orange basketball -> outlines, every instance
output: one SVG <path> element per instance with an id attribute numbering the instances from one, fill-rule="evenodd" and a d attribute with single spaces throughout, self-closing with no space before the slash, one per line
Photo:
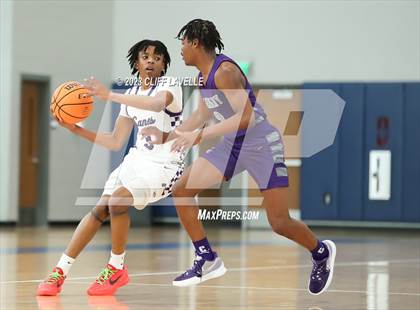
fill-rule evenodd
<path id="1" fill-rule="evenodd" d="M 57 87 L 52 96 L 50 108 L 51 113 L 59 119 L 59 120 L 69 124 L 74 124 L 84 120 L 90 115 L 93 109 L 93 98 L 88 95 L 88 90 L 77 81 L 70 81 L 65 83 L 64 83 Z"/>

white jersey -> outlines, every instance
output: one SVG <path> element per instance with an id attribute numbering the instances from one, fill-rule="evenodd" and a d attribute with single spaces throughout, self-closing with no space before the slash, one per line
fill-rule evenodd
<path id="1" fill-rule="evenodd" d="M 137 127 L 137 135 L 134 149 L 130 149 L 130 155 L 139 155 L 139 159 L 144 158 L 157 162 L 169 162 L 181 164 L 184 157 L 182 153 L 177 153 L 171 152 L 171 148 L 172 142 L 159 145 L 151 143 L 151 137 L 147 136 L 142 139 L 140 132 L 143 127 L 154 126 L 165 133 L 173 130 L 182 123 L 182 90 L 180 86 L 175 83 L 171 83 L 173 78 L 166 77 L 155 86 L 146 90 L 142 90 L 140 86 L 135 86 L 127 90 L 125 94 L 151 96 L 155 96 L 158 92 L 167 91 L 171 93 L 173 97 L 172 101 L 164 110 L 157 112 L 140 109 L 121 104 L 119 115 L 125 117 L 132 119 Z"/>

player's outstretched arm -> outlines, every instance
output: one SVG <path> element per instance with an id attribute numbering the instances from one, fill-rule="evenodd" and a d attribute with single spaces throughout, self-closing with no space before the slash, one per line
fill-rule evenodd
<path id="1" fill-rule="evenodd" d="M 197 110 L 193 111 L 191 115 L 179 126 L 175 129 L 181 132 L 188 131 L 192 131 L 202 127 L 212 116 L 211 112 L 209 110 L 205 104 L 202 98 L 201 97 L 199 102 Z"/>
<path id="2" fill-rule="evenodd" d="M 108 99 L 115 102 L 136 108 L 157 112 L 164 110 L 168 105 L 172 103 L 173 99 L 173 95 L 168 91 L 159 91 L 155 96 L 133 95 L 110 92 Z"/>
<path id="3" fill-rule="evenodd" d="M 112 133 L 100 133 L 92 131 L 76 125 L 70 125 L 62 123 L 59 124 L 68 129 L 73 133 L 93 143 L 95 143 L 111 150 L 116 151 L 120 149 L 125 143 L 128 139 L 131 133 L 133 126 L 133 122 L 131 119 L 121 116 L 120 115 L 117 119 Z"/>
<path id="4" fill-rule="evenodd" d="M 150 111 L 159 112 L 165 109 L 168 105 L 172 103 L 173 99 L 173 95 L 168 91 L 163 90 L 158 92 L 155 96 L 134 95 L 117 93 L 110 91 L 107 87 L 97 80 L 92 77 L 85 81 L 85 86 L 90 92 L 90 96 L 95 96 L 103 100 L 110 100 L 117 103 L 132 107 Z"/>
<path id="5" fill-rule="evenodd" d="M 163 132 L 154 126 L 145 127 L 141 131 L 142 136 L 152 136 L 152 144 L 160 144 L 168 142 L 175 139 L 179 137 L 178 132 L 190 132 L 203 127 L 206 122 L 211 118 L 211 114 L 201 98 L 197 110 L 193 111 L 191 115 L 179 126 L 174 130 L 170 132 Z"/>

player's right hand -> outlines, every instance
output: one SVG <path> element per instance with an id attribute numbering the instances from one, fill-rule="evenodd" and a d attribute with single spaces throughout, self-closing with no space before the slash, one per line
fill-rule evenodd
<path id="1" fill-rule="evenodd" d="M 154 144 L 163 144 L 163 131 L 159 130 L 156 126 L 149 126 L 143 128 L 140 133 L 141 133 L 142 138 L 147 137 L 145 136 L 150 136 L 152 139 L 151 143 Z"/>
<path id="2" fill-rule="evenodd" d="M 57 121 L 59 125 L 71 131 L 73 131 L 76 127 L 76 125 L 74 124 L 68 124 L 60 120 L 55 116 L 54 117 L 56 121 Z"/>

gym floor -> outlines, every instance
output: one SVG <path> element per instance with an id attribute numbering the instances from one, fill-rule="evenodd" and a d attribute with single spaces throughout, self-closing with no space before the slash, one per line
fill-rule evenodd
<path id="1" fill-rule="evenodd" d="M 192 265 L 193 251 L 185 231 L 177 227 L 131 228 L 126 260 L 131 278 L 130 283 L 118 291 L 114 297 L 89 297 L 85 290 L 108 261 L 110 238 L 109 226 L 103 227 L 89 246 L 77 259 L 64 285 L 61 295 L 56 297 L 36 297 L 36 286 L 54 267 L 76 227 L 68 225 L 62 227 L 30 228 L 0 227 L 0 294 L 0 309 L 229 309 L 382 309 L 420 309 L 420 233 L 414 230 L 342 229 L 314 229 L 318 237 L 335 240 L 338 250 L 333 281 L 328 291 L 318 296 L 311 296 L 307 291 L 307 283 L 311 267 L 310 256 L 306 251 L 293 243 L 266 230 L 243 230 L 231 228 L 208 228 L 209 239 L 228 269 L 226 275 L 218 279 L 208 281 L 196 287 L 180 288 L 172 286 L 171 280 Z"/>

